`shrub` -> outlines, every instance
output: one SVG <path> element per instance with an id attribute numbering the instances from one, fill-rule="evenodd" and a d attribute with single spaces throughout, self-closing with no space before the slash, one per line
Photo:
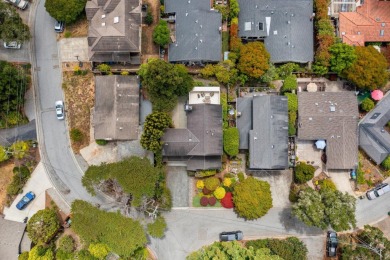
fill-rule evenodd
<path id="1" fill-rule="evenodd" d="M 216 174 L 216 170 L 205 170 L 201 171 L 197 171 L 195 175 L 195 177 L 201 178 L 202 177 L 207 177 L 212 176 Z"/>
<path id="2" fill-rule="evenodd" d="M 206 195 L 212 194 L 212 191 L 208 190 L 205 186 L 202 190 L 202 192 L 205 196 Z"/>
<path id="3" fill-rule="evenodd" d="M 335 191 L 337 190 L 336 186 L 332 180 L 330 179 L 324 179 L 319 182 L 320 188 L 321 186 L 321 191 L 328 189 L 328 190 Z"/>
<path id="4" fill-rule="evenodd" d="M 288 99 L 288 111 L 297 111 L 298 109 L 298 99 L 296 94 L 290 93 L 286 93 L 284 94 Z"/>
<path id="5" fill-rule="evenodd" d="M 70 31 L 66 31 L 64 34 L 65 39 L 66 38 L 70 38 L 72 35 Z"/>
<path id="6" fill-rule="evenodd" d="M 12 181 L 7 188 L 7 194 L 11 196 L 21 193 L 24 185 L 27 181 L 30 176 L 30 172 L 27 166 L 20 166 L 18 167 L 14 167 L 13 172 L 14 173 Z"/>
<path id="7" fill-rule="evenodd" d="M 295 182 L 300 183 L 304 183 L 310 180 L 314 177 L 315 167 L 314 167 L 303 162 L 300 162 L 295 168 L 294 174 L 295 180 Z"/>
<path id="8" fill-rule="evenodd" d="M 71 129 L 70 134 L 71 140 L 74 142 L 78 142 L 82 141 L 83 137 L 83 133 L 78 129 L 74 128 L 75 129 Z"/>
<path id="9" fill-rule="evenodd" d="M 153 20 L 153 16 L 151 10 L 149 10 L 148 9 L 147 14 L 145 18 L 145 22 L 147 25 L 151 25 L 152 24 L 154 19 Z"/>
<path id="10" fill-rule="evenodd" d="M 154 28 L 153 35 L 153 40 L 157 45 L 164 46 L 169 43 L 170 39 L 170 30 L 169 30 L 167 21 L 163 20 L 160 20 L 158 25 Z"/>
<path id="11" fill-rule="evenodd" d="M 15 158 L 20 159 L 24 158 L 24 157 L 29 149 L 29 143 L 24 141 L 17 141 L 11 145 L 10 150 Z"/>
<path id="12" fill-rule="evenodd" d="M 223 187 L 220 187 L 216 188 L 216 189 L 213 194 L 214 194 L 215 197 L 220 200 L 221 199 L 224 197 L 225 197 L 226 192 L 224 188 Z"/>
<path id="13" fill-rule="evenodd" d="M 287 92 L 292 92 L 292 91 L 297 89 L 297 80 L 295 75 L 290 75 L 286 77 L 283 83 L 281 90 L 282 93 Z"/>
<path id="14" fill-rule="evenodd" d="M 120 74 L 124 76 L 125 76 L 129 75 L 129 71 L 121 71 L 121 73 Z"/>
<path id="15" fill-rule="evenodd" d="M 89 245 L 88 250 L 92 256 L 98 259 L 105 259 L 105 258 L 108 254 L 110 251 L 109 247 L 105 244 L 101 243 L 93 243 Z"/>
<path id="16" fill-rule="evenodd" d="M 43 209 L 45 210 L 40 210 L 31 217 L 27 224 L 27 229 L 28 235 L 34 244 L 40 243 L 48 243 L 54 236 L 57 232 L 60 227 L 60 224 L 55 211 L 50 209 Z"/>
<path id="17" fill-rule="evenodd" d="M 216 204 L 217 200 L 215 197 L 209 197 L 208 199 L 208 203 L 210 206 L 214 206 Z"/>
<path id="18" fill-rule="evenodd" d="M 9 126 L 14 126 L 21 122 L 23 122 L 23 115 L 17 111 L 12 111 L 5 115 L 5 120 Z"/>
<path id="19" fill-rule="evenodd" d="M 361 109 L 367 112 L 368 112 L 374 108 L 375 106 L 375 104 L 373 100 L 368 97 L 364 99 L 361 104 Z"/>
<path id="20" fill-rule="evenodd" d="M 223 135 L 224 151 L 230 156 L 235 156 L 238 154 L 239 150 L 239 132 L 237 128 L 233 127 L 225 130 Z"/>
<path id="21" fill-rule="evenodd" d="M 1 162 L 5 161 L 9 159 L 9 156 L 7 151 L 6 148 L 0 145 L 0 162 Z"/>
<path id="22" fill-rule="evenodd" d="M 214 177 L 209 177 L 211 178 L 208 178 L 204 180 L 205 188 L 210 191 L 214 191 L 220 184 L 220 180 L 218 178 Z"/>
<path id="23" fill-rule="evenodd" d="M 387 157 L 381 164 L 386 170 L 390 170 L 390 156 L 387 156 Z"/>
<path id="24" fill-rule="evenodd" d="M 225 197 L 220 200 L 221 205 L 225 208 L 233 208 L 234 206 L 232 197 L 232 193 L 231 192 L 227 192 L 225 195 Z"/>
<path id="25" fill-rule="evenodd" d="M 26 251 L 24 252 L 18 256 L 18 260 L 28 260 L 29 256 L 29 253 L 30 252 Z"/>
<path id="26" fill-rule="evenodd" d="M 238 178 L 240 182 L 244 181 L 245 180 L 245 176 L 243 172 L 239 172 L 237 175 Z"/>
<path id="27" fill-rule="evenodd" d="M 199 189 L 203 189 L 204 188 L 204 184 L 203 180 L 198 180 L 196 184 L 197 188 Z"/>
<path id="28" fill-rule="evenodd" d="M 109 142 L 107 140 L 101 139 L 97 139 L 96 142 L 97 144 L 103 146 L 107 144 Z"/>
<path id="29" fill-rule="evenodd" d="M 300 190 L 299 186 L 295 185 L 293 184 L 295 183 L 291 183 L 290 188 L 289 197 L 289 201 L 292 202 L 297 202 L 299 198 L 298 193 L 299 195 Z"/>
<path id="30" fill-rule="evenodd" d="M 161 216 L 159 216 L 154 222 L 147 225 L 147 229 L 149 234 L 153 237 L 158 238 L 162 238 L 164 235 L 167 225 L 164 218 Z"/>
<path id="31" fill-rule="evenodd" d="M 208 197 L 204 196 L 200 199 L 200 204 L 201 206 L 206 207 L 208 204 Z"/>
<path id="32" fill-rule="evenodd" d="M 288 125 L 288 134 L 289 136 L 293 136 L 296 135 L 296 128 L 294 124 L 290 122 Z"/>
<path id="33" fill-rule="evenodd" d="M 98 70 L 103 73 L 106 74 L 110 73 L 111 69 L 112 68 L 108 65 L 103 63 L 101 65 L 100 63 L 97 67 Z"/>
<path id="34" fill-rule="evenodd" d="M 294 63 L 287 63 L 283 65 L 282 65 L 277 68 L 276 69 L 276 74 L 283 80 L 284 80 L 288 77 L 292 75 L 292 72 L 298 71 L 299 67 L 299 65 Z"/>
<path id="35" fill-rule="evenodd" d="M 227 187 L 230 187 L 232 185 L 232 181 L 231 178 L 227 178 L 225 177 L 223 181 L 223 185 Z"/>
<path id="36" fill-rule="evenodd" d="M 66 253 L 70 253 L 74 251 L 75 247 L 75 242 L 72 236 L 68 235 L 61 237 L 61 239 L 59 241 L 58 249 L 64 251 Z"/>

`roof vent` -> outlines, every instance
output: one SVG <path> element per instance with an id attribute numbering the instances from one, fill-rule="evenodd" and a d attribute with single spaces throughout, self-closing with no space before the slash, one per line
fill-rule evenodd
<path id="1" fill-rule="evenodd" d="M 345 35 L 346 33 L 345 32 L 341 32 L 341 35 Z"/>
<path id="2" fill-rule="evenodd" d="M 107 16 L 104 14 L 100 17 L 103 19 Z"/>
<path id="3" fill-rule="evenodd" d="M 198 23 L 198 20 L 196 20 L 195 23 Z"/>
<path id="4" fill-rule="evenodd" d="M 119 130 L 123 130 L 123 127 L 119 127 Z"/>
<path id="5" fill-rule="evenodd" d="M 287 21 L 287 24 L 291 24 L 291 21 Z"/>
<path id="6" fill-rule="evenodd" d="M 271 148 L 274 149 L 274 145 L 271 145 Z"/>
<path id="7" fill-rule="evenodd" d="M 381 26 L 384 27 L 385 27 L 385 23 L 382 23 Z"/>
<path id="8" fill-rule="evenodd" d="M 330 112 L 335 112 L 336 111 L 336 107 L 333 105 L 331 105 L 330 108 Z"/>
<path id="9" fill-rule="evenodd" d="M 318 103 L 315 103 L 316 106 L 318 106 Z"/>
<path id="10" fill-rule="evenodd" d="M 100 25 L 105 26 L 105 23 L 104 22 Z"/>
<path id="11" fill-rule="evenodd" d="M 273 34 L 276 35 L 278 34 L 276 29 L 274 32 L 273 30 Z"/>
<path id="12" fill-rule="evenodd" d="M 185 15 L 188 16 L 188 12 L 186 12 Z"/>
<path id="13" fill-rule="evenodd" d="M 309 117 L 309 121 L 312 121 L 312 117 Z"/>
<path id="14" fill-rule="evenodd" d="M 119 23 L 119 17 L 114 17 L 114 24 Z"/>
<path id="15" fill-rule="evenodd" d="M 254 137 L 254 140 L 257 140 L 257 137 Z"/>

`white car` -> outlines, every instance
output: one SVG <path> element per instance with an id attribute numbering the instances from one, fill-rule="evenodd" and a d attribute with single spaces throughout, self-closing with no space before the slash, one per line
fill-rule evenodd
<path id="1" fill-rule="evenodd" d="M 65 115 L 64 114 L 64 105 L 63 101 L 59 100 L 61 101 L 56 101 L 55 103 L 56 113 L 57 119 L 62 120 L 63 120 Z"/>
<path id="2" fill-rule="evenodd" d="M 390 192 L 390 185 L 386 183 L 381 183 L 374 188 L 368 191 L 367 192 L 366 194 L 368 199 L 371 200 L 375 199 L 381 196 L 386 193 Z"/>
<path id="3" fill-rule="evenodd" d="M 28 2 L 24 0 L 6 0 L 6 1 L 19 8 L 23 10 L 27 8 L 28 6 Z"/>
<path id="4" fill-rule="evenodd" d="M 17 41 L 13 41 L 11 42 L 4 42 L 4 48 L 11 49 L 20 49 L 21 47 L 21 43 L 15 42 Z"/>

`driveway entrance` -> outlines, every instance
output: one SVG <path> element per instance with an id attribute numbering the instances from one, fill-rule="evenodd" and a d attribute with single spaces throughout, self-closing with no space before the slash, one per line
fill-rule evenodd
<path id="1" fill-rule="evenodd" d="M 171 192 L 172 197 L 172 201 L 173 207 L 189 207 L 189 179 L 187 173 L 186 166 L 167 166 L 167 184 Z"/>

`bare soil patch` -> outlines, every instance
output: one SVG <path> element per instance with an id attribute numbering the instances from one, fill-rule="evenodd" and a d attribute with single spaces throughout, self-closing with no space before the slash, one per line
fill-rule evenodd
<path id="1" fill-rule="evenodd" d="M 153 38 L 153 31 L 157 24 L 158 24 L 160 15 L 160 1 L 158 0 L 150 0 L 148 1 L 143 1 L 143 4 L 148 4 L 153 16 L 153 24 L 149 25 L 145 24 L 142 24 L 142 45 L 141 52 L 142 56 L 141 58 L 141 62 L 144 63 L 150 58 L 158 58 L 159 56 L 159 47 L 154 43 Z"/>
<path id="2" fill-rule="evenodd" d="M 370 160 L 368 158 L 366 154 L 361 151 L 359 151 L 359 165 L 361 170 L 364 174 L 364 182 L 366 183 L 357 184 L 357 189 L 362 192 L 363 192 L 374 186 L 379 183 L 381 183 L 384 179 L 384 178 L 381 171 L 379 167 Z"/>
<path id="3" fill-rule="evenodd" d="M 9 161 L 0 165 L 0 213 L 2 213 L 7 201 L 7 193 L 6 191 L 9 184 L 11 183 L 13 174 L 14 163 L 10 161 Z"/>
<path id="4" fill-rule="evenodd" d="M 90 120 L 91 110 L 94 104 L 94 76 L 90 69 L 90 64 L 84 63 L 82 69 L 88 71 L 86 75 L 74 75 L 74 69 L 78 66 L 78 62 L 70 63 L 63 63 L 63 87 L 65 94 L 65 107 L 67 120 L 69 125 L 69 129 L 77 129 L 81 131 L 83 135 L 81 142 L 73 142 L 71 139 L 72 148 L 75 153 L 79 153 L 79 150 L 89 145 L 90 135 Z"/>
<path id="5" fill-rule="evenodd" d="M 88 33 L 88 21 L 85 16 L 82 18 L 81 18 L 76 22 L 70 25 L 65 25 L 65 27 L 64 32 L 60 33 L 57 35 L 57 39 L 58 41 L 62 39 L 62 38 L 66 38 L 73 37 L 71 38 L 83 37 L 87 37 Z"/>

